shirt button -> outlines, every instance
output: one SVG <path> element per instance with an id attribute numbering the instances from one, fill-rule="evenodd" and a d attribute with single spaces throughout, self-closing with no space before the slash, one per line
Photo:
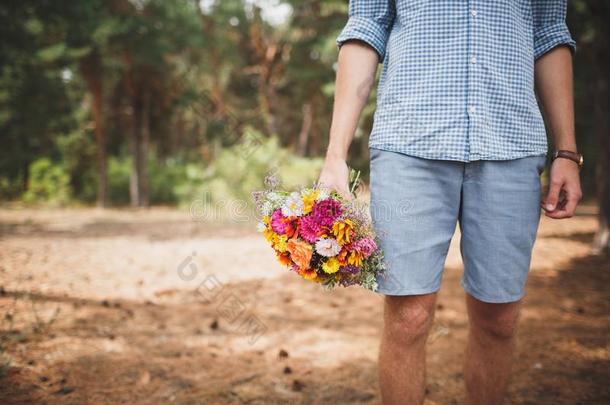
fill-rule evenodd
<path id="1" fill-rule="evenodd" d="M 477 58 L 476 57 L 472 57 L 471 59 L 471 63 L 474 64 L 478 63 L 477 62 Z"/>
<path id="2" fill-rule="evenodd" d="M 474 114 L 476 111 L 476 107 L 474 106 L 470 106 L 468 110 L 470 114 Z"/>
<path id="3" fill-rule="evenodd" d="M 471 10 L 471 13 L 473 17 L 476 17 L 478 13 L 476 9 L 472 9 L 474 10 Z"/>

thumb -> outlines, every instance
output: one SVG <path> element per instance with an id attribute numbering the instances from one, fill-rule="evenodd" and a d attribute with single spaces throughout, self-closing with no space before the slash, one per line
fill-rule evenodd
<path id="1" fill-rule="evenodd" d="M 559 182 L 554 182 L 552 180 L 549 189 L 545 202 L 544 209 L 547 211 L 554 211 L 556 208 L 559 200 L 559 196 L 561 189 L 562 184 Z"/>
<path id="2" fill-rule="evenodd" d="M 344 186 L 339 189 L 337 189 L 337 193 L 338 192 L 345 198 L 349 200 L 353 200 L 354 198 L 353 194 L 351 193 L 348 185 Z"/>

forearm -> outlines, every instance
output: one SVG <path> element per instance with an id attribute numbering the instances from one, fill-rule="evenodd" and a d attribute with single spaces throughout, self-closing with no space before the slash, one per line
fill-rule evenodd
<path id="1" fill-rule="evenodd" d="M 327 157 L 345 160 L 363 109 L 366 104 L 374 80 L 378 62 L 378 55 L 373 49 L 358 41 L 348 41 L 341 47 L 338 58 L 338 68 L 336 79 L 335 95 Z"/>
<path id="2" fill-rule="evenodd" d="M 573 95 L 573 81 L 572 56 L 568 47 L 558 47 L 539 58 L 535 64 L 535 86 L 551 135 L 555 149 L 577 151 L 575 137 Z"/>
<path id="3" fill-rule="evenodd" d="M 535 65 L 535 85 L 551 134 L 555 148 L 563 150 L 577 151 L 575 139 L 573 98 L 572 55 L 567 47 L 558 47 L 539 58 Z M 556 159 L 551 166 L 550 175 L 549 190 L 542 203 L 548 217 L 558 219 L 572 217 L 582 194 L 580 186 L 578 167 L 574 162 L 566 159 Z"/>

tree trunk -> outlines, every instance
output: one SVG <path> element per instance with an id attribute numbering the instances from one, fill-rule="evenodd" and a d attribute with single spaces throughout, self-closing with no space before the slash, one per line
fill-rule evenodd
<path id="1" fill-rule="evenodd" d="M 139 131 L 141 127 L 139 124 L 141 111 L 140 103 L 136 95 L 134 97 L 132 102 L 131 127 L 129 139 L 129 147 L 132 160 L 132 169 L 130 177 L 130 198 L 131 206 L 136 207 L 140 206 L 141 196 L 141 186 L 140 182 L 142 177 L 140 171 L 141 167 L 140 162 L 140 155 L 141 151 L 140 142 L 140 133 Z"/>
<path id="2" fill-rule="evenodd" d="M 80 69 L 93 99 L 93 114 L 94 128 L 97 150 L 98 181 L 97 204 L 100 207 L 106 207 L 108 203 L 108 187 L 106 139 L 104 130 L 103 97 L 103 73 L 101 56 L 98 50 L 94 50 L 80 62 Z"/>
<path id="3" fill-rule="evenodd" d="M 133 162 L 130 184 L 130 189 L 131 205 L 135 207 L 149 207 L 149 193 L 148 170 L 147 158 L 150 134 L 150 98 L 147 90 L 138 89 L 133 104 L 132 129 L 130 139 L 130 152 L 132 156 Z"/>
<path id="4" fill-rule="evenodd" d="M 150 205 L 149 184 L 148 161 L 148 152 L 150 137 L 150 92 L 144 88 L 142 98 L 142 111 L 140 115 L 140 134 L 141 138 L 139 155 L 141 160 L 139 162 L 140 166 L 139 170 L 140 178 L 140 198 L 139 205 L 142 207 L 147 207 Z"/>
<path id="5" fill-rule="evenodd" d="M 313 119 L 313 108 L 310 102 L 304 104 L 302 109 L 303 115 L 302 125 L 298 140 L 297 153 L 301 156 L 305 156 L 307 152 L 308 143 L 312 125 Z"/>
<path id="6" fill-rule="evenodd" d="M 610 69 L 610 63 L 608 63 L 607 56 L 600 55 L 599 63 L 600 63 L 597 73 L 597 78 L 594 91 L 596 103 L 595 104 L 596 129 L 599 148 L 598 147 L 599 154 L 597 158 L 596 179 L 596 184 L 599 207 L 599 227 L 594 242 L 594 248 L 595 252 L 600 253 L 610 254 L 610 124 L 608 116 L 608 110 L 610 107 L 610 99 L 609 83 L 604 74 Z"/>
<path id="7" fill-rule="evenodd" d="M 598 150 L 596 174 L 596 185 L 599 208 L 599 226 L 597 234 L 594 240 L 594 250 L 598 253 L 610 254 L 610 119 L 609 115 L 610 105 L 610 84 L 607 74 L 610 69 L 610 58 L 609 51 L 610 45 L 608 25 L 605 17 L 610 10 L 608 4 L 604 1 L 596 1 L 589 4 L 594 18 L 597 34 L 596 39 L 592 44 L 592 61 L 594 68 L 595 76 L 593 92 L 595 109 L 595 127 L 599 146 Z"/>

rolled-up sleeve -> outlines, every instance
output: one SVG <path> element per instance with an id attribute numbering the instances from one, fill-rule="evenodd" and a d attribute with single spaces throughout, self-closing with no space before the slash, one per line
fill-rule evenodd
<path id="1" fill-rule="evenodd" d="M 532 5 L 534 32 L 534 51 L 535 59 L 537 59 L 554 48 L 561 45 L 565 45 L 569 47 L 573 54 L 576 50 L 576 43 L 572 38 L 566 23 L 566 18 L 567 0 L 533 0 Z"/>
<path id="2" fill-rule="evenodd" d="M 336 41 L 339 49 L 347 40 L 359 40 L 365 42 L 370 46 L 378 53 L 380 63 L 384 60 L 388 38 L 395 18 L 395 5 L 394 0 L 350 0 L 349 5 L 349 19 Z"/>

